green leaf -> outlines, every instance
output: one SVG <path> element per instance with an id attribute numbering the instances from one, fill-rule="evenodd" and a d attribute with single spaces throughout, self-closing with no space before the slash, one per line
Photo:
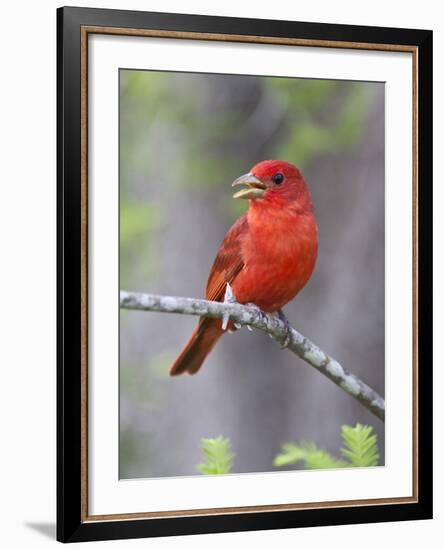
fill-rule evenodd
<path id="1" fill-rule="evenodd" d="M 326 451 L 317 447 L 313 442 L 308 442 L 302 441 L 297 444 L 293 443 L 286 443 L 282 445 L 282 452 L 275 457 L 274 462 L 274 466 L 280 467 L 295 464 L 302 461 L 306 469 L 330 469 L 347 467 L 348 465 L 345 461 L 339 460 Z"/>
<path id="2" fill-rule="evenodd" d="M 197 470 L 201 473 L 206 475 L 223 474 L 230 473 L 235 455 L 231 451 L 231 443 L 229 439 L 222 436 L 215 438 L 201 438 L 201 447 L 203 455 L 203 462 L 197 466 Z"/>
<path id="3" fill-rule="evenodd" d="M 297 443 L 286 443 L 282 445 L 281 453 L 276 456 L 273 462 L 274 466 L 279 467 L 292 465 L 303 461 L 305 469 L 328 469 L 350 467 L 369 467 L 378 465 L 379 458 L 379 454 L 377 442 L 377 437 L 371 426 L 362 425 L 358 423 L 355 427 L 347 425 L 343 425 L 341 429 L 341 434 L 345 447 L 341 449 L 341 454 L 347 461 L 337 458 L 326 451 L 317 447 L 314 442 L 301 441 Z"/>
<path id="4" fill-rule="evenodd" d="M 350 461 L 351 465 L 359 467 L 363 467 L 378 466 L 379 456 L 377 441 L 377 437 L 371 426 L 363 425 L 358 423 L 355 427 L 344 425 L 341 430 L 341 434 L 345 447 L 341 449 L 341 454 Z"/>

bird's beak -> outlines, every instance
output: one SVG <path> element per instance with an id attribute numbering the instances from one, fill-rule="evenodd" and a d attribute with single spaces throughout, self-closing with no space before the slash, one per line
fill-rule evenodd
<path id="1" fill-rule="evenodd" d="M 255 199 L 263 197 L 265 193 L 266 187 L 265 183 L 264 183 L 251 173 L 248 173 L 241 176 L 235 180 L 232 184 L 232 186 L 245 185 L 248 187 L 237 192 L 233 196 L 233 198 L 244 199 Z"/>

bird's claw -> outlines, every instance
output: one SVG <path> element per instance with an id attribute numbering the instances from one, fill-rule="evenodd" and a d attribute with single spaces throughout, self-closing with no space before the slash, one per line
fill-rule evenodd
<path id="1" fill-rule="evenodd" d="M 281 344 L 281 349 L 285 349 L 288 347 L 292 340 L 291 331 L 291 326 L 288 320 L 288 319 L 282 310 L 278 310 L 278 318 L 284 323 L 285 327 L 285 335 L 284 339 Z"/>
<path id="2" fill-rule="evenodd" d="M 249 302 L 245 304 L 245 305 L 252 309 L 254 309 L 258 314 L 262 320 L 265 318 L 265 315 L 261 308 L 254 303 L 250 302 Z M 246 326 L 249 331 L 253 331 L 252 327 L 250 325 L 246 325 Z"/>
<path id="3" fill-rule="evenodd" d="M 225 292 L 224 299 L 223 303 L 228 304 L 232 304 L 237 303 L 237 301 L 232 289 L 229 283 L 227 281 Z M 222 317 L 222 330 L 224 331 L 227 329 L 230 318 L 230 317 L 228 313 L 224 313 Z"/>
<path id="4" fill-rule="evenodd" d="M 280 348 L 283 350 L 287 348 L 291 342 L 291 338 L 289 334 L 287 332 L 285 336 L 285 337 L 282 343 L 281 344 Z"/>

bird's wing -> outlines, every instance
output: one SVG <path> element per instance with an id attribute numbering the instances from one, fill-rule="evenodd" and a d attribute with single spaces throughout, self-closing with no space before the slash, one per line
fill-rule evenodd
<path id="1" fill-rule="evenodd" d="M 248 228 L 248 222 L 245 215 L 239 218 L 228 231 L 220 247 L 209 276 L 206 291 L 206 299 L 214 301 L 223 301 L 227 282 L 231 284 L 244 265 L 242 257 L 242 239 Z M 221 320 L 201 316 L 197 327 L 183 351 L 170 369 L 170 375 L 176 375 L 186 372 L 193 374 L 199 370 L 205 358 L 214 346 L 223 333 Z M 234 330 L 235 326 L 230 323 L 230 330 Z"/>
<path id="2" fill-rule="evenodd" d="M 245 214 L 237 220 L 229 230 L 223 240 L 211 270 L 208 280 L 206 290 L 206 299 L 214 301 L 223 301 L 227 282 L 231 284 L 244 265 L 241 248 L 243 234 L 244 236 L 248 228 L 248 222 Z"/>

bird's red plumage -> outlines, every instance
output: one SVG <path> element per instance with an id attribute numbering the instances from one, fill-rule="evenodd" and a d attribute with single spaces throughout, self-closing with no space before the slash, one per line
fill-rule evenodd
<path id="1" fill-rule="evenodd" d="M 227 281 L 230 285 L 238 303 L 254 303 L 266 312 L 277 311 L 294 298 L 307 283 L 314 269 L 318 246 L 318 232 L 311 197 L 302 175 L 296 167 L 285 161 L 262 161 L 251 169 L 251 173 L 267 186 L 262 198 L 249 200 L 249 210 L 236 221 L 227 233 L 220 247 L 209 276 L 206 291 L 206 299 L 223 302 Z M 220 320 L 202 318 L 187 345 L 170 370 L 172 376 L 186 371 L 192 374 L 197 372 L 208 354 L 223 333 Z M 283 175 L 283 182 L 277 186 L 272 179 L 277 174 Z"/>

